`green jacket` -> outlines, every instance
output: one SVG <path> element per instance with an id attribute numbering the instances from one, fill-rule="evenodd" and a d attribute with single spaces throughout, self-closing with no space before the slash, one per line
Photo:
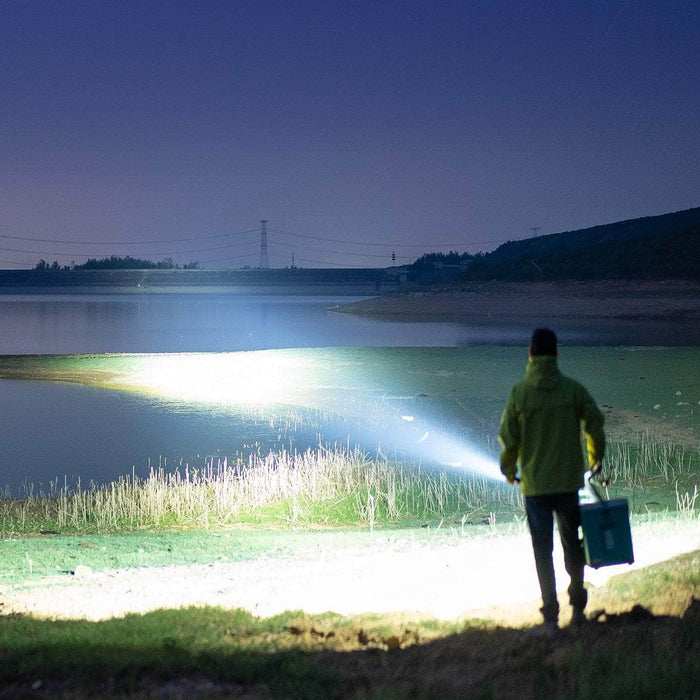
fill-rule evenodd
<path id="1" fill-rule="evenodd" d="M 527 366 L 525 378 L 512 389 L 501 419 L 499 438 L 502 448 L 500 459 L 501 471 L 509 480 L 516 476 L 519 460 L 522 494 L 528 496 L 573 492 L 583 486 L 584 461 L 582 437 L 582 427 L 585 433 L 589 465 L 603 459 L 605 448 L 604 417 L 587 390 L 578 382 L 561 374 L 554 356 L 531 357 Z"/>

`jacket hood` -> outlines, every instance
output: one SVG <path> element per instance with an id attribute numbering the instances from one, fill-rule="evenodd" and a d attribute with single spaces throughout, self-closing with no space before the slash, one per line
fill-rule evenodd
<path id="1" fill-rule="evenodd" d="M 557 360 L 556 356 L 542 355 L 530 358 L 526 368 L 525 382 L 544 390 L 554 390 L 559 384 L 561 377 L 557 364 Z"/>

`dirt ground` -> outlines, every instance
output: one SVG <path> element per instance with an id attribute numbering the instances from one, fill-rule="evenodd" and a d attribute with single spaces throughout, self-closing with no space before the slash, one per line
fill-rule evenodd
<path id="1" fill-rule="evenodd" d="M 544 283 L 512 283 L 490 282 L 468 283 L 457 286 L 381 296 L 349 304 L 340 305 L 333 310 L 371 316 L 421 320 L 454 320 L 467 317 L 491 317 L 495 316 L 526 317 L 544 316 L 567 318 L 634 319 L 669 319 L 700 320 L 700 283 L 688 281 L 609 281 L 577 282 L 569 281 Z"/>
<path id="2" fill-rule="evenodd" d="M 330 610 L 348 615 L 366 612 L 424 614 L 439 618 L 472 617 L 487 611 L 493 620 L 523 625 L 538 619 L 537 587 L 525 528 L 498 547 L 498 558 L 494 558 L 489 537 L 465 538 L 448 547 L 399 546 L 378 534 L 374 547 L 364 551 L 328 550 L 309 560 L 273 557 L 237 564 L 222 563 L 166 569 L 134 569 L 97 572 L 78 568 L 72 577 L 60 576 L 26 581 L 24 585 L 0 588 L 0 598 L 4 613 L 19 612 L 54 618 L 76 617 L 96 620 L 164 607 L 195 605 L 218 605 L 244 608 L 261 617 L 295 608 L 318 613 Z M 700 321 L 700 283 L 678 281 L 652 282 L 603 282 L 501 283 L 472 283 L 459 287 L 378 297 L 342 306 L 339 310 L 368 314 L 404 316 L 414 318 L 496 314 L 509 315 L 543 313 L 566 316 L 677 318 Z M 659 543 L 664 555 L 643 554 L 640 548 L 636 566 L 644 566 L 674 554 L 700 548 L 698 530 L 688 526 L 673 543 L 648 532 L 649 552 L 655 552 Z M 634 431 L 638 415 L 608 415 L 618 432 Z M 597 587 L 620 567 L 591 572 L 589 579 Z M 502 567 L 505 560 L 510 571 L 519 571 L 516 596 Z M 697 436 L 684 433 L 674 437 L 697 446 Z M 676 605 L 658 614 L 678 614 L 683 611 Z M 658 432 L 668 432 L 668 425 L 658 425 Z M 559 581 L 566 579 L 563 571 L 559 571 Z"/>
<path id="3" fill-rule="evenodd" d="M 371 613 L 450 619 L 484 617 L 510 625 L 530 624 L 538 620 L 538 588 L 528 536 L 523 523 L 491 528 L 485 524 L 466 534 L 458 523 L 448 524 L 435 540 L 400 538 L 376 530 L 371 542 L 356 546 L 319 545 L 316 550 L 300 556 L 275 552 L 252 561 L 155 568 L 135 568 L 94 571 L 78 564 L 73 573 L 29 578 L 20 583 L 0 587 L 4 613 L 25 613 L 51 618 L 99 620 L 158 609 L 208 605 L 245 609 L 262 618 L 288 610 L 303 610 L 311 614 L 331 611 L 344 615 Z M 587 570 L 587 579 L 592 588 L 592 606 L 597 590 L 612 576 L 655 563 L 681 553 L 700 549 L 700 521 L 694 519 L 680 524 L 641 523 L 634 528 L 636 564 Z M 681 614 L 691 600 L 667 601 L 654 613 Z M 558 582 L 565 585 L 566 578 L 557 544 Z M 513 585 L 513 572 L 517 572 L 517 585 Z"/>
<path id="4" fill-rule="evenodd" d="M 598 652 L 608 644 L 617 649 L 622 634 L 633 645 L 653 638 L 654 644 L 677 645 L 699 616 L 700 591 L 672 591 L 647 609 L 621 594 L 615 598 L 603 586 L 612 576 L 700 549 L 700 520 L 673 525 L 654 523 L 634 528 L 636 563 L 588 571 L 590 624 L 578 632 L 564 628 L 556 640 L 533 639 L 527 631 L 539 621 L 538 591 L 528 536 L 523 528 L 514 527 L 498 534 L 485 525 L 482 532 L 465 538 L 455 528 L 452 536 L 435 543 L 400 541 L 377 530 L 372 542 L 363 546 L 325 547 L 301 557 L 267 555 L 250 562 L 94 571 L 78 565 L 72 574 L 32 579 L 0 589 L 3 613 L 28 613 L 39 617 L 99 620 L 158 609 L 209 605 L 246 609 L 261 617 L 289 609 L 312 613 L 328 611 L 360 616 L 357 625 L 338 629 L 312 619 L 273 633 L 275 648 L 302 648 L 328 671 L 348 681 L 343 692 L 335 688 L 331 697 L 434 697 L 435 684 L 445 688 L 446 697 L 478 697 L 482 685 L 498 689 L 498 697 L 526 700 L 543 697 L 533 679 L 533 663 L 560 689 L 568 681 L 569 654 Z M 265 683 L 242 685 L 199 677 L 151 678 L 145 674 L 125 697 L 172 698 L 278 698 Z M 0 689 L 0 699 L 36 697 L 114 697 L 109 681 L 95 678 L 89 689 L 75 693 L 70 681 L 41 679 L 30 694 L 27 684 L 17 683 Z M 433 617 L 461 620 L 487 619 L 493 622 L 446 638 L 424 638 L 416 630 L 416 621 Z M 368 634 L 361 625 L 362 614 L 377 613 L 397 632 Z M 558 547 L 555 551 L 560 589 L 566 584 Z M 562 625 L 569 623 L 565 591 L 561 591 Z"/>

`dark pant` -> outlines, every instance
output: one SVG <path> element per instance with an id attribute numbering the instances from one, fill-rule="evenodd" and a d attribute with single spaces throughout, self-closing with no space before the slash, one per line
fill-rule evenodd
<path id="1" fill-rule="evenodd" d="M 565 568 L 571 579 L 568 589 L 570 605 L 577 611 L 583 611 L 587 601 L 587 592 L 584 587 L 584 555 L 578 532 L 580 524 L 580 512 L 577 492 L 538 496 L 526 496 L 525 500 L 527 520 L 531 535 L 536 566 L 543 603 L 542 611 L 545 621 L 552 622 L 557 621 L 559 611 L 553 562 L 553 523 L 555 515 L 563 549 Z"/>

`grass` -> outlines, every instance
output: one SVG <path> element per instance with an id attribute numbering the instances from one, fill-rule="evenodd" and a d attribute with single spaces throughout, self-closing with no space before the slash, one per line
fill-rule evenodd
<path id="1" fill-rule="evenodd" d="M 611 443 L 607 451 L 606 463 L 615 466 L 611 468 L 617 496 L 628 498 L 633 513 L 671 511 L 678 512 L 691 519 L 698 517 L 697 486 L 700 475 L 700 451 L 683 447 L 668 440 L 659 440 L 643 432 L 635 441 L 620 441 Z"/>
<path id="2" fill-rule="evenodd" d="M 210 608 L 159 611 L 100 622 L 43 620 L 21 616 L 4 617 L 0 626 L 0 685 L 8 697 L 29 697 L 31 687 L 55 697 L 143 697 L 362 698 L 540 698 L 697 697 L 700 620 L 696 603 L 683 617 L 653 616 L 641 608 L 625 612 L 608 607 L 606 614 L 577 634 L 564 634 L 554 641 L 531 638 L 521 629 L 475 620 L 394 619 L 375 615 L 344 617 L 335 614 L 311 615 L 294 611 L 262 619 L 241 610 Z M 625 595 L 648 607 L 671 591 L 698 594 L 700 556 L 697 551 L 641 571 L 615 577 L 604 590 L 594 591 L 593 604 Z"/>
<path id="3" fill-rule="evenodd" d="M 296 611 L 260 620 L 243 611 L 214 609 L 164 610 L 100 622 L 46 620 L 6 615 L 0 618 L 0 688 L 7 697 L 31 697 L 31 689 L 63 697 L 195 697 L 402 698 L 501 697 L 536 698 L 697 697 L 699 620 L 696 604 L 680 617 L 689 600 L 700 597 L 698 578 L 698 552 L 613 578 L 605 587 L 591 591 L 591 609 L 604 608 L 607 614 L 581 633 L 552 642 L 529 639 L 521 628 L 497 626 L 490 621 L 405 619 L 377 616 L 309 615 Z M 307 534 L 320 528 L 341 539 L 369 538 L 378 527 L 431 525 L 417 531 L 427 538 L 450 531 L 469 537 L 469 522 L 486 523 L 498 533 L 505 520 L 522 518 L 517 491 L 451 470 L 427 469 L 340 448 L 252 457 L 249 461 L 212 463 L 205 469 L 173 472 L 155 468 L 146 479 L 129 475 L 107 485 L 53 484 L 46 494 L 27 489 L 22 498 L 0 497 L 0 525 L 4 583 L 73 570 L 77 561 L 98 569 L 120 566 L 162 566 L 171 563 L 253 559 L 277 550 L 292 554 L 310 546 Z M 566 349 L 567 362 L 599 399 L 631 412 L 641 405 L 666 420 L 694 426 L 697 422 L 696 400 L 687 401 L 698 353 L 669 350 L 669 374 L 657 371 L 659 352 L 606 349 L 607 363 L 586 349 Z M 607 462 L 615 470 L 609 497 L 628 497 L 634 519 L 655 523 L 670 513 L 681 526 L 698 518 L 697 484 L 700 467 L 698 449 L 644 434 L 611 442 Z M 427 392 L 426 403 L 441 403 L 453 386 L 464 387 L 450 401 L 462 410 L 469 405 L 479 417 L 497 415 L 503 394 L 521 370 L 520 352 L 498 351 L 467 365 L 461 352 L 442 352 L 440 362 L 425 362 L 410 350 L 401 359 L 413 393 Z M 354 376 L 368 359 L 365 353 L 346 352 L 347 375 Z M 394 360 L 379 353 L 374 372 L 383 376 L 382 358 L 395 370 Z M 655 617 L 629 611 L 635 605 L 670 615 Z M 516 357 L 518 373 L 499 369 Z M 442 368 L 439 378 L 427 371 L 431 364 Z M 361 390 L 357 404 L 369 405 Z"/>
<path id="4" fill-rule="evenodd" d="M 696 603 L 681 617 L 690 600 L 700 596 L 700 553 L 694 552 L 645 569 L 626 573 L 591 591 L 590 609 L 605 609 L 605 614 L 578 635 L 564 635 L 555 642 L 530 638 L 523 629 L 481 620 L 440 620 L 382 615 L 310 615 L 298 610 L 260 619 L 245 611 L 208 608 L 157 611 L 98 622 L 75 620 L 52 621 L 17 615 L 0 617 L 0 685 L 7 697 L 26 697 L 34 690 L 60 698 L 115 697 L 387 698 L 539 698 L 697 697 L 700 620 Z M 307 535 L 318 525 L 326 535 L 357 544 L 358 538 L 371 538 L 375 527 L 428 521 L 433 527 L 416 531 L 424 538 L 470 536 L 465 523 L 476 520 L 495 532 L 513 527 L 502 520 L 521 511 L 516 491 L 453 471 L 412 468 L 339 448 L 253 458 L 245 463 L 209 465 L 205 470 L 170 473 L 155 469 L 146 480 L 131 476 L 107 485 L 72 490 L 54 485 L 52 493 L 0 500 L 3 528 L 3 584 L 72 570 L 77 562 L 100 568 L 221 560 L 249 560 L 276 551 L 308 553 L 319 541 Z M 618 464 L 616 489 L 640 496 L 635 518 L 649 516 L 648 494 L 668 493 L 668 505 L 657 509 L 675 513 L 676 520 L 697 518 L 696 492 L 682 487 L 698 479 L 697 454 L 645 437 L 637 444 L 612 444 L 610 456 Z M 83 534 L 27 537 L 42 528 Z M 235 523 L 254 527 L 213 531 Z M 651 614 L 648 610 L 672 612 L 669 616 Z"/>
<path id="5" fill-rule="evenodd" d="M 46 531 L 77 532 L 109 532 L 147 528 L 214 528 L 243 523 L 295 526 L 365 526 L 371 529 L 376 525 L 449 517 L 481 517 L 495 511 L 514 510 L 520 506 L 517 492 L 504 486 L 457 470 L 423 469 L 418 466 L 395 464 L 384 458 L 370 459 L 363 451 L 335 447 L 292 453 L 284 451 L 263 456 L 253 455 L 245 462 L 211 461 L 205 469 L 168 472 L 161 468 L 153 469 L 148 477 L 125 476 L 109 484 L 70 487 L 53 482 L 47 493 L 34 494 L 29 486 L 24 498 L 15 499 L 7 497 L 0 499 L 0 529 L 5 535 Z"/>
<path id="6" fill-rule="evenodd" d="M 689 450 L 672 442 L 655 439 L 647 433 L 643 433 L 638 440 L 613 443 L 608 451 L 607 462 L 614 465 L 616 479 L 629 487 L 641 486 L 653 479 L 658 479 L 665 483 L 671 483 L 687 479 L 697 474 L 699 453 L 694 454 Z"/>
<path id="7" fill-rule="evenodd" d="M 47 532 L 116 532 L 142 529 L 179 528 L 207 529 L 246 524 L 281 526 L 363 527 L 434 522 L 445 519 L 466 521 L 511 519 L 522 510 L 519 493 L 506 485 L 450 468 L 422 468 L 417 464 L 400 464 L 383 457 L 370 459 L 364 451 L 336 446 L 297 453 L 283 451 L 265 456 L 252 455 L 244 462 L 210 461 L 206 468 L 167 471 L 161 467 L 151 470 L 149 477 L 124 476 L 109 484 L 71 487 L 53 482 L 47 493 L 34 493 L 30 486 L 23 498 L 0 497 L 0 531 L 7 535 Z M 644 435 L 637 443 L 612 443 L 607 463 L 615 465 L 613 495 L 629 497 L 632 512 L 675 510 L 690 518 L 698 517 L 697 478 L 700 471 L 700 454 Z"/>
<path id="8" fill-rule="evenodd" d="M 670 601 L 681 591 L 690 591 L 696 594 L 700 594 L 700 550 L 668 561 L 664 564 L 630 572 L 624 575 L 613 577 L 606 586 L 606 595 L 616 599 L 635 600 L 640 604 L 650 608 L 654 606 L 655 602 L 663 600 Z"/>
<path id="9" fill-rule="evenodd" d="M 278 454 L 210 464 L 209 470 L 182 469 L 177 472 L 156 468 L 146 479 L 127 474 L 109 485 L 53 483 L 43 494 L 28 486 L 22 499 L 0 494 L 0 532 L 8 534 L 51 530 L 85 532 L 143 528 L 218 527 L 240 522 L 301 526 L 376 526 L 453 518 L 511 517 L 521 506 L 512 490 L 495 488 L 456 472 L 428 470 L 410 464 L 341 449 Z M 284 411 L 306 415 L 313 408 L 322 424 L 331 415 L 353 426 L 358 419 L 371 431 L 380 430 L 389 418 L 399 419 L 403 411 L 431 420 L 450 434 L 468 429 L 495 453 L 493 441 L 502 405 L 512 384 L 521 377 L 525 361 L 521 348 L 335 348 L 201 355 L 0 356 L 0 377 L 65 381 L 136 392 L 156 392 L 159 377 L 169 367 L 178 378 L 211 371 L 216 377 L 242 374 L 274 377 L 273 385 L 284 386 Z M 699 398 L 695 381 L 698 348 L 571 348 L 562 349 L 561 370 L 580 378 L 607 411 L 618 441 L 612 441 L 607 462 L 616 471 L 614 493 L 628 498 L 634 511 L 681 509 L 694 518 L 698 504 L 693 495 L 700 469 L 700 454 L 695 450 Z M 638 425 L 648 425 L 652 433 L 636 435 Z M 258 370 L 244 372 L 249 361 Z M 259 406 L 247 406 L 246 411 L 261 410 Z"/>

